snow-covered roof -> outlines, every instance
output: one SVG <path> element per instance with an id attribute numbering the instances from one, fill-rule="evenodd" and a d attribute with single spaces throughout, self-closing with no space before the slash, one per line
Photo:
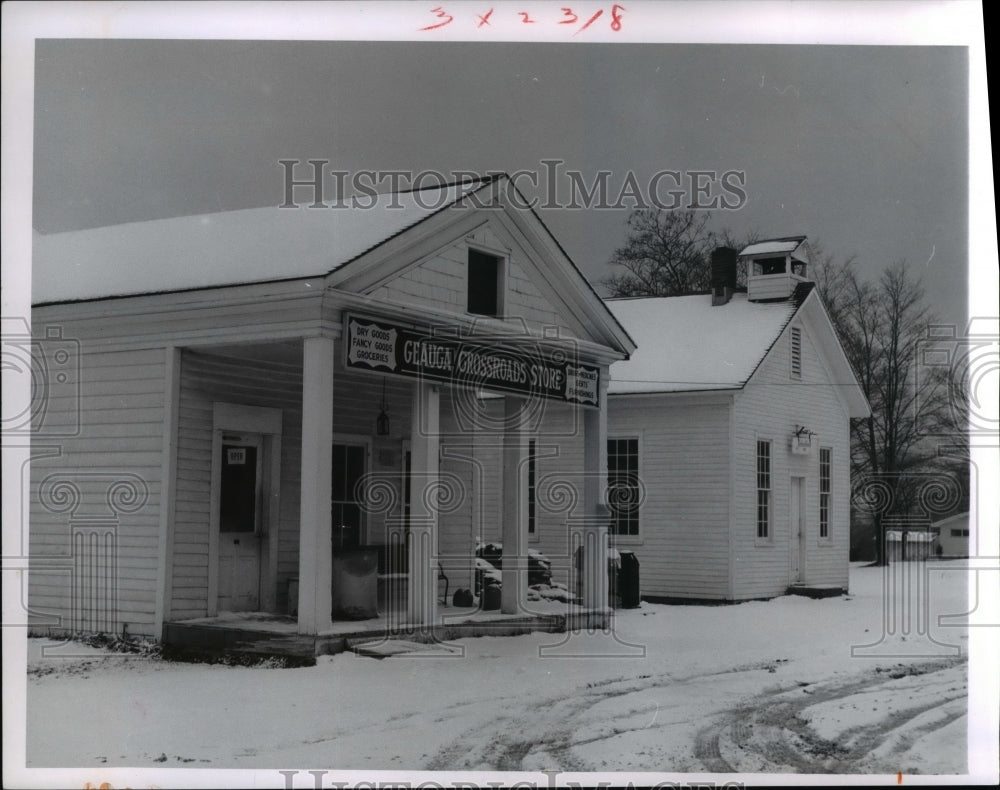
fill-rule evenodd
<path id="1" fill-rule="evenodd" d="M 748 302 L 746 294 L 736 293 L 728 304 L 713 307 L 710 295 L 616 299 L 607 300 L 608 306 L 638 345 L 630 360 L 615 362 L 610 369 L 609 393 L 614 394 L 735 389 L 745 384 L 787 324 L 799 305 L 797 300 L 778 302 Z"/>
<path id="2" fill-rule="evenodd" d="M 960 524 L 968 528 L 969 518 L 969 512 L 964 512 L 962 513 L 954 514 L 933 523 L 931 526 L 936 529 L 945 527 L 949 527 L 953 525 Z"/>
<path id="3" fill-rule="evenodd" d="M 455 203 L 460 196 L 484 185 L 481 181 L 363 199 L 359 207 L 350 207 L 350 201 L 332 208 L 287 208 L 267 207 L 129 223 L 79 231 L 34 235 L 32 303 L 39 304 L 233 285 L 324 275 L 440 210 Z"/>
<path id="4" fill-rule="evenodd" d="M 794 236 L 760 241 L 748 246 L 740 253 L 740 257 L 762 256 L 760 255 L 791 253 L 794 258 L 808 262 L 807 257 L 804 250 L 799 249 L 804 246 L 807 236 Z"/>

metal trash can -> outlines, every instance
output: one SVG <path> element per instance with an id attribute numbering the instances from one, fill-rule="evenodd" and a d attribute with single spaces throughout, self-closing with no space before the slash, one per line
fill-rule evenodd
<path id="1" fill-rule="evenodd" d="M 621 593 L 617 591 L 620 559 L 620 553 L 612 548 L 608 548 L 608 565 L 607 569 L 608 575 L 608 607 L 616 608 L 616 598 Z M 578 598 L 582 601 L 583 595 L 584 546 L 580 546 L 575 550 L 574 561 L 576 577 L 575 592 Z"/>
<path id="2" fill-rule="evenodd" d="M 639 608 L 641 599 L 640 588 L 639 563 L 634 551 L 619 550 L 620 560 L 620 567 L 618 573 L 618 593 L 621 608 Z"/>
<path id="3" fill-rule="evenodd" d="M 349 549 L 339 549 L 333 557 L 333 616 L 353 620 L 369 619 L 378 617 L 378 549 L 374 548 Z"/>
<path id="4" fill-rule="evenodd" d="M 287 600 L 286 613 L 290 616 L 297 617 L 298 611 L 299 583 L 298 577 L 290 577 L 287 582 Z"/>

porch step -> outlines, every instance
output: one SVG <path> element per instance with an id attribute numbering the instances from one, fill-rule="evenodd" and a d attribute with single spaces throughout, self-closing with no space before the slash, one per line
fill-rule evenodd
<path id="1" fill-rule="evenodd" d="M 313 666 L 318 655 L 343 651 L 346 647 L 344 638 L 339 636 L 320 637 L 271 632 L 244 628 L 219 627 L 205 624 L 165 623 L 163 632 L 164 654 L 167 658 L 184 661 L 217 661 L 222 660 L 238 663 L 249 663 L 271 659 L 279 660 L 286 666 Z"/>
<path id="2" fill-rule="evenodd" d="M 787 587 L 786 594 L 804 596 L 816 599 L 836 597 L 846 594 L 847 590 L 843 586 L 835 584 L 794 584 Z"/>
<path id="3" fill-rule="evenodd" d="M 380 659 L 403 654 L 427 656 L 462 656 L 462 649 L 436 642 L 417 642 L 409 640 L 387 638 L 389 639 L 368 640 L 349 646 L 358 655 Z"/>

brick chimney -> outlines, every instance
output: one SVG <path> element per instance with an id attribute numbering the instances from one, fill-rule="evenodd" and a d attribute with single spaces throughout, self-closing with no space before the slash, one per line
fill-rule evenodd
<path id="1" fill-rule="evenodd" d="M 727 247 L 718 247 L 711 253 L 711 276 L 712 306 L 718 306 L 728 304 L 737 285 L 737 250 Z"/>

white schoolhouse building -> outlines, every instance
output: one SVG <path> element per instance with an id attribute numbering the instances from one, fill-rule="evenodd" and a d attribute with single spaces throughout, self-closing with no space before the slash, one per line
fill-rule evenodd
<path id="1" fill-rule="evenodd" d="M 31 479 L 29 602 L 32 628 L 141 634 L 160 639 L 169 623 L 224 621 L 228 614 L 294 615 L 293 633 L 312 636 L 327 634 L 341 616 L 366 616 L 358 589 L 373 580 L 403 585 L 401 620 L 420 627 L 440 623 L 446 591 L 475 586 L 476 546 L 486 537 L 503 541 L 501 614 L 531 612 L 525 593 L 530 546 L 544 544 L 557 577 L 567 580 L 577 548 L 583 545 L 582 608 L 605 623 L 607 599 L 606 417 L 609 367 L 634 352 L 634 342 L 553 237 L 505 177 L 379 197 L 372 207 L 266 208 L 175 218 L 34 237 L 32 338 L 47 354 L 37 356 Z M 529 452 L 544 459 L 544 469 L 529 462 Z"/>
<path id="2" fill-rule="evenodd" d="M 611 366 L 608 415 L 610 498 L 628 502 L 628 507 L 614 509 L 613 545 L 634 551 L 641 564 L 642 596 L 648 600 L 695 599 L 734 601 L 777 596 L 798 585 L 846 591 L 848 584 L 850 477 L 849 419 L 868 416 L 870 410 L 816 290 L 807 276 L 808 252 L 805 237 L 791 237 L 754 243 L 739 254 L 747 264 L 747 289 L 737 290 L 737 251 L 719 247 L 712 256 L 712 294 L 673 297 L 608 300 L 608 305 L 638 344 L 634 355 Z"/>

